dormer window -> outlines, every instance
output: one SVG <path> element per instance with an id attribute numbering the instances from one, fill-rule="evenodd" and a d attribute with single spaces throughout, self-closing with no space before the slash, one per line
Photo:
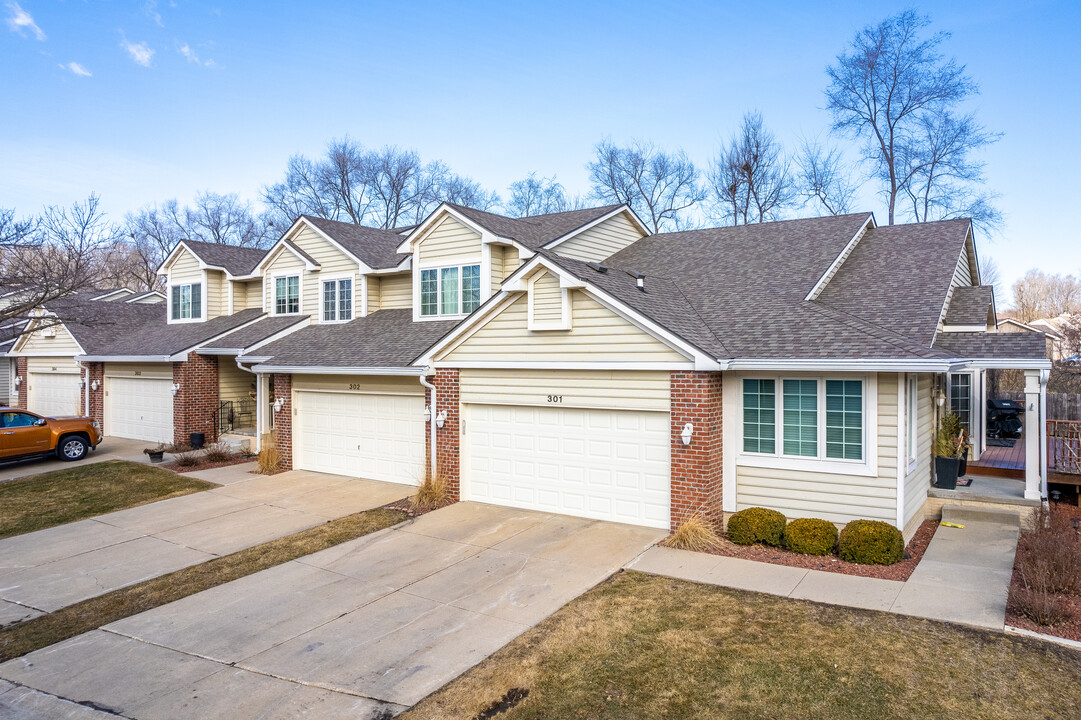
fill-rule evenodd
<path id="1" fill-rule="evenodd" d="M 480 306 L 480 265 L 466 265 L 420 270 L 420 303 L 422 316 L 448 316 L 469 314 Z"/>
<path id="2" fill-rule="evenodd" d="M 322 281 L 322 322 L 342 322 L 351 320 L 353 316 L 353 282 L 351 278 L 342 278 Z"/>
<path id="3" fill-rule="evenodd" d="M 275 277 L 274 310 L 276 315 L 300 314 L 300 279 L 299 275 Z"/>
<path id="4" fill-rule="evenodd" d="M 201 282 L 182 285 L 176 285 L 171 288 L 171 300 L 170 319 L 175 320 L 197 320 L 202 318 L 202 303 Z"/>

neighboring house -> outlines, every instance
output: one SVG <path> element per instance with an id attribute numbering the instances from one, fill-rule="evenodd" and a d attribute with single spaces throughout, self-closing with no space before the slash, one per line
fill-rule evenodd
<path id="1" fill-rule="evenodd" d="M 753 505 L 840 522 L 862 517 L 883 520 L 912 533 L 931 507 L 932 441 L 938 413 L 947 400 L 975 430 L 982 426 L 984 371 L 1008 367 L 1024 370 L 1031 401 L 1039 404 L 1049 367 L 1042 333 L 997 333 L 992 288 L 980 286 L 976 250 L 968 220 L 877 228 L 870 213 L 652 235 L 627 206 L 613 206 L 516 219 L 445 203 L 418 226 L 394 232 L 302 217 L 265 253 L 182 242 L 161 268 L 168 285 L 168 319 L 80 356 L 91 377 L 112 377 L 135 362 L 170 368 L 174 438 L 219 420 L 246 385 L 256 438 L 271 431 L 287 467 L 414 484 L 433 470 L 447 480 L 452 497 L 665 528 L 699 511 L 711 519 Z M 1026 498 L 1041 498 L 1045 474 L 1038 461 L 1026 470 Z M 1027 439 L 1037 448 L 1045 434 L 1033 412 Z"/>

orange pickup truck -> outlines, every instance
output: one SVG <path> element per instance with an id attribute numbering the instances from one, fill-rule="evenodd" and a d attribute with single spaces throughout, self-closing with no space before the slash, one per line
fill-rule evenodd
<path id="1" fill-rule="evenodd" d="M 19 458 L 54 454 L 62 460 L 75 461 L 83 459 L 91 449 L 96 447 L 102 440 L 101 429 L 98 422 L 89 417 L 58 418 L 47 417 L 15 408 L 0 407 L 0 460 L 10 460 Z"/>

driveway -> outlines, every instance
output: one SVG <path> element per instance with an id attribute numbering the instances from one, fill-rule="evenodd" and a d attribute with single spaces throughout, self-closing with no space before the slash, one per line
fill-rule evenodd
<path id="1" fill-rule="evenodd" d="M 192 473 L 200 478 L 224 484 L 212 490 L 156 502 L 52 528 L 0 540 L 0 626 L 56 610 L 88 598 L 306 529 L 345 515 L 377 507 L 409 495 L 409 488 L 399 485 L 296 470 L 272 476 L 252 475 L 252 463 Z"/>
<path id="2" fill-rule="evenodd" d="M 40 691 L 135 718 L 282 718 L 295 716 L 373 718 L 396 714 L 431 693 L 614 572 L 664 536 L 662 531 L 471 503 L 458 503 L 407 523 L 273 568 L 115 623 L 0 666 L 0 677 Z"/>
<path id="3" fill-rule="evenodd" d="M 142 449 L 154 444 L 144 441 L 121 438 L 105 437 L 95 450 L 91 451 L 83 460 L 74 463 L 60 460 L 54 457 L 38 458 L 0 463 L 0 482 L 56 470 L 70 469 L 84 464 L 109 460 L 123 460 L 146 463 L 150 461 Z"/>

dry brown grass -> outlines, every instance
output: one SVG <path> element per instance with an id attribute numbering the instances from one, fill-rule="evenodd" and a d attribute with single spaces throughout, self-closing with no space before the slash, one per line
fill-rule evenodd
<path id="1" fill-rule="evenodd" d="M 628 718 L 799 718 L 809 720 L 842 720 L 873 717 L 882 720 L 1073 718 L 1081 712 L 1081 653 L 999 633 L 981 632 L 909 617 L 835 607 L 624 571 L 574 601 L 399 717 L 411 720 L 471 720 L 513 689 L 529 690 L 526 698 L 497 718 L 505 720 L 582 717 L 621 720 Z"/>
<path id="2" fill-rule="evenodd" d="M 107 461 L 80 465 L 66 469 L 0 483 L 0 539 L 59 525 L 155 501 L 188 494 L 216 487 L 213 483 L 187 478 L 168 471 L 141 463 L 121 461 Z"/>
<path id="3" fill-rule="evenodd" d="M 414 511 L 425 512 L 442 506 L 448 502 L 448 487 L 445 478 L 440 474 L 433 475 L 429 473 L 417 488 L 411 500 Z"/>
<path id="4" fill-rule="evenodd" d="M 695 512 L 691 515 L 668 537 L 659 544 L 672 548 L 700 552 L 706 551 L 717 547 L 720 543 L 721 539 L 707 519 L 700 513 Z"/>
<path id="5" fill-rule="evenodd" d="M 260 474 L 267 475 L 275 474 L 282 471 L 282 458 L 276 443 L 276 438 L 274 434 L 270 433 L 262 436 L 260 444 L 261 449 L 258 455 L 258 465 L 257 469 Z"/>
<path id="6" fill-rule="evenodd" d="M 1059 626 L 1071 616 L 1064 596 L 1077 594 L 1081 587 L 1081 549 L 1078 545 L 1075 531 L 1066 514 L 1053 513 L 1047 506 L 1033 510 L 1028 529 L 1021 533 L 1017 546 L 1016 569 L 1021 582 L 1011 587 L 1010 601 L 1023 615 L 1042 625 Z"/>
<path id="7" fill-rule="evenodd" d="M 174 462 L 177 467 L 187 468 L 196 466 L 200 461 L 200 457 L 197 451 L 180 452 L 174 456 Z"/>
<path id="8" fill-rule="evenodd" d="M 394 525 L 405 519 L 405 513 L 380 508 L 343 517 L 313 528 L 290 535 L 75 604 L 49 614 L 0 630 L 0 663 L 110 623 L 254 573 Z"/>
<path id="9" fill-rule="evenodd" d="M 204 451 L 203 458 L 207 463 L 222 463 L 227 462 L 233 459 L 237 456 L 237 452 L 226 443 L 219 442 L 208 445 Z"/>

